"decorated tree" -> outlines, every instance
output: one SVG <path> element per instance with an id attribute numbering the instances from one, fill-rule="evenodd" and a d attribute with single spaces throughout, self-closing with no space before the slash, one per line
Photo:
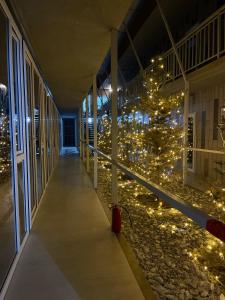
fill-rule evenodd
<path id="1" fill-rule="evenodd" d="M 140 103 L 140 108 L 143 113 L 147 113 L 149 120 L 149 125 L 147 129 L 145 129 L 144 139 L 144 143 L 147 154 L 143 163 L 143 168 L 146 174 L 149 178 L 154 179 L 161 185 L 164 180 L 168 180 L 177 162 L 181 158 L 182 152 L 182 137 L 183 133 L 181 124 L 182 122 L 182 112 L 183 92 L 175 95 L 166 96 L 162 93 L 162 89 L 169 76 L 164 70 L 161 58 L 158 58 L 152 61 L 150 73 L 144 76 L 144 90 L 145 90 Z"/>
<path id="2" fill-rule="evenodd" d="M 171 178 L 171 174 L 176 166 L 182 154 L 182 137 L 183 133 L 182 126 L 182 115 L 183 93 L 167 96 L 162 93 L 162 89 L 169 76 L 164 70 L 161 58 L 153 59 L 150 73 L 144 75 L 143 81 L 144 91 L 140 92 L 139 101 L 134 104 L 129 104 L 124 107 L 118 121 L 118 157 L 121 162 L 130 168 L 161 184 Z M 107 115 L 103 115 L 100 128 L 99 137 L 99 148 L 106 154 L 111 154 L 111 118 Z M 148 122 L 145 122 L 137 117 L 138 114 L 143 116 L 147 116 Z"/>
<path id="3" fill-rule="evenodd" d="M 142 160 L 145 153 L 144 149 L 143 140 L 144 133 L 142 124 L 137 118 L 136 113 L 137 115 L 137 107 L 133 106 L 126 110 L 122 113 L 121 120 L 119 125 L 118 144 L 118 152 L 119 160 L 124 164 L 134 170 L 138 170 L 136 168 L 141 160 Z"/>
<path id="4" fill-rule="evenodd" d="M 111 119 L 108 114 L 104 114 L 101 118 L 98 131 L 98 146 L 99 150 L 103 152 L 105 154 L 110 155 L 111 153 Z"/>
<path id="5" fill-rule="evenodd" d="M 9 178 L 11 170 L 10 151 L 10 145 L 9 126 L 9 120 L 8 115 L 6 110 L 7 106 L 7 102 L 6 104 L 7 98 L 4 89 L 0 89 L 0 109 L 1 107 L 0 116 L 0 183 L 6 182 L 8 178 Z"/>

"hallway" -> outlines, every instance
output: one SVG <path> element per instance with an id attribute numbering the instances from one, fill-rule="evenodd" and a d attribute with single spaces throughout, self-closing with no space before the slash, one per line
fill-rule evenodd
<path id="1" fill-rule="evenodd" d="M 62 300 L 78 299 L 85 300 L 121 300 L 130 299 L 138 300 L 144 299 L 116 237 L 110 231 L 109 223 L 89 179 L 79 158 L 74 156 L 67 156 L 60 159 L 48 186 L 30 235 L 24 249 L 5 298 L 7 300 L 43 300 L 47 299 Z"/>

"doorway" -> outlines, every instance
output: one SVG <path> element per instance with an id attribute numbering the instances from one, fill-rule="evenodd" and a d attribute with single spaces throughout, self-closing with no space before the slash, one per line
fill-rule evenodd
<path id="1" fill-rule="evenodd" d="M 63 118 L 63 147 L 75 147 L 75 119 L 73 118 Z"/>

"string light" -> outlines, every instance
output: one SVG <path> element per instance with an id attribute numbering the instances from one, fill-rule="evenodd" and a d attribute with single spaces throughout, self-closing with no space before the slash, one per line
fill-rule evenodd
<path id="1" fill-rule="evenodd" d="M 161 95 L 160 88 L 171 75 L 165 72 L 163 63 L 161 58 L 151 60 L 153 65 L 150 74 L 145 75 L 143 84 L 144 92 L 138 99 L 138 103 L 131 104 L 126 101 L 126 105 L 123 112 L 120 117 L 118 136 L 118 158 L 124 165 L 162 186 L 174 179 L 173 175 L 176 170 L 176 165 L 182 157 L 183 148 L 182 141 L 184 134 L 182 125 L 183 103 L 185 95 L 183 91 L 173 95 L 167 96 Z M 129 190 L 132 196 L 133 205 L 138 209 L 143 209 L 149 218 L 158 218 L 162 222 L 159 226 L 161 230 L 165 233 L 169 232 L 175 238 L 176 233 L 183 232 L 186 234 L 190 231 L 194 233 L 198 232 L 199 228 L 195 228 L 193 224 L 189 219 L 181 224 L 174 224 L 173 221 L 163 221 L 165 214 L 164 203 L 158 199 L 155 208 L 145 206 L 137 201 L 143 191 L 141 187 L 134 186 L 129 180 L 118 183 L 122 190 Z M 224 250 L 222 242 L 208 235 L 199 247 L 198 244 L 195 249 L 188 246 L 185 249 L 185 255 L 196 265 L 200 267 L 213 281 L 219 281 L 219 276 L 218 271 L 211 269 L 210 259 L 213 255 L 213 261 L 217 260 L 224 263 Z M 106 154 L 111 154 L 111 119 L 109 115 L 105 115 L 101 122 L 99 137 L 99 148 Z M 225 205 L 223 201 L 216 201 L 214 198 L 213 202 L 215 207 L 223 213 L 225 210 Z M 179 213 L 176 209 L 170 208 L 165 212 L 172 217 Z M 139 115 L 148 117 L 148 123 L 144 123 L 138 116 Z M 201 208 L 201 203 L 193 203 L 193 206 Z M 209 190 L 209 196 L 214 197 L 213 192 Z M 220 190 L 225 192 L 225 187 Z M 178 180 L 180 180 L 179 175 L 177 175 Z"/>

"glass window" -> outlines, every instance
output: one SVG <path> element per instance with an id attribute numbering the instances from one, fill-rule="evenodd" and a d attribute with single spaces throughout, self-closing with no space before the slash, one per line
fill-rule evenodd
<path id="1" fill-rule="evenodd" d="M 16 147 L 17 151 L 21 151 L 22 149 L 22 115 L 21 110 L 22 112 L 19 94 L 19 83 L 18 64 L 19 59 L 18 56 L 18 41 L 14 38 L 12 38 L 12 50 L 13 70 L 13 82 L 14 102 L 15 121 L 16 139 Z"/>
<path id="2" fill-rule="evenodd" d="M 41 146 L 41 140 L 40 121 L 40 86 L 38 74 L 35 71 L 34 74 L 34 94 L 35 106 L 34 110 L 35 126 L 35 130 L 36 150 L 36 155 L 37 175 L 38 195 L 38 199 L 39 201 L 42 194 L 42 159 Z"/>
<path id="3" fill-rule="evenodd" d="M 17 166 L 17 174 L 18 180 L 17 178 L 18 189 L 18 193 L 19 211 L 20 229 L 20 240 L 22 241 L 25 235 L 26 230 L 25 225 L 26 224 L 25 217 L 25 210 L 24 201 L 25 197 L 24 180 L 24 163 L 19 163 Z"/>
<path id="4" fill-rule="evenodd" d="M 205 148 L 206 144 L 206 111 L 202 111 L 201 127 L 201 148 Z"/>
<path id="5" fill-rule="evenodd" d="M 188 133 L 187 137 L 188 147 L 190 148 L 194 148 L 195 146 L 195 119 L 194 115 L 190 115 L 188 118 Z M 189 169 L 193 170 L 194 168 L 194 152 L 192 150 L 188 150 L 187 153 L 187 165 Z"/>
<path id="6" fill-rule="evenodd" d="M 49 153 L 49 120 L 49 108 L 48 101 L 49 99 L 45 90 L 44 94 L 44 98 L 45 114 L 44 118 L 45 124 L 45 158 L 46 176 L 46 184 L 48 180 L 49 170 L 49 161 L 48 157 Z"/>
<path id="7" fill-rule="evenodd" d="M 214 104 L 213 119 L 213 140 L 217 140 L 218 138 L 218 131 L 219 115 L 219 99 L 214 99 Z"/>
<path id="8" fill-rule="evenodd" d="M 16 252 L 15 243 L 14 221 L 15 217 L 13 202 L 12 168 L 11 149 L 11 136 L 10 117 L 9 108 L 8 85 L 7 46 L 7 19 L 0 10 L 0 289 L 8 272 Z"/>
<path id="9" fill-rule="evenodd" d="M 30 191 L 30 195 L 31 209 L 33 211 L 35 207 L 36 203 L 36 186 L 35 181 L 36 183 L 35 162 L 35 152 L 33 139 L 34 133 L 34 116 L 33 112 L 32 91 L 32 79 L 31 66 L 27 61 L 26 63 L 26 69 L 27 99 L 27 121 L 29 153 L 29 168 L 30 170 L 28 178 L 29 182 Z"/>

